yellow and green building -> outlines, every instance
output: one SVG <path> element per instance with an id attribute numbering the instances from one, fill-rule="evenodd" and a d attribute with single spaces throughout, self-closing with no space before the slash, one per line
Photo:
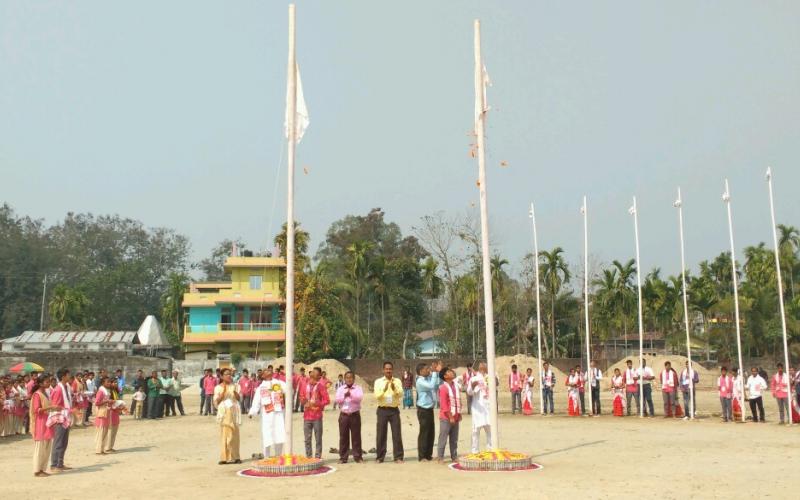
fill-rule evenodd
<path id="1" fill-rule="evenodd" d="M 184 293 L 183 306 L 185 315 L 183 341 L 187 358 L 239 353 L 247 357 L 275 357 L 279 346 L 285 341 L 285 328 L 284 324 L 285 302 L 280 293 L 280 282 L 285 277 L 286 263 L 284 258 L 242 256 L 226 257 L 224 265 L 225 272 L 230 275 L 230 281 L 192 283 L 188 293 Z"/>

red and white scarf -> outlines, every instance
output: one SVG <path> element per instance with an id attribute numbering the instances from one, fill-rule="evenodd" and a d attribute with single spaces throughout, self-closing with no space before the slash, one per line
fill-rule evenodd
<path id="1" fill-rule="evenodd" d="M 455 388 L 453 382 L 444 383 L 447 388 L 450 405 L 450 415 L 454 418 L 461 414 L 461 405 L 457 390 Z"/>
<path id="2" fill-rule="evenodd" d="M 675 388 L 675 383 L 674 378 L 672 370 L 664 370 L 661 374 L 661 382 L 663 387 Z"/>

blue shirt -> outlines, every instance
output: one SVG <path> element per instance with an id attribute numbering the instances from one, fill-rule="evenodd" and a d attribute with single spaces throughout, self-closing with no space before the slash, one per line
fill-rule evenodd
<path id="1" fill-rule="evenodd" d="M 124 376 L 120 376 L 117 381 L 118 389 L 120 394 L 122 393 L 126 384 L 126 381 Z"/>
<path id="2" fill-rule="evenodd" d="M 418 376 L 416 380 L 417 398 L 417 408 L 432 409 L 434 405 L 434 395 L 441 383 L 438 373 L 433 372 L 427 377 Z"/>

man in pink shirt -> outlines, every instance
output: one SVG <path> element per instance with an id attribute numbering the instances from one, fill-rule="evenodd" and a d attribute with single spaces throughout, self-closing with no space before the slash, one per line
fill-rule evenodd
<path id="1" fill-rule="evenodd" d="M 250 409 L 253 393 L 254 386 L 250 378 L 248 369 L 244 369 L 238 382 L 240 397 L 241 395 L 240 407 L 242 414 L 246 414 Z"/>
<path id="2" fill-rule="evenodd" d="M 518 372 L 516 364 L 512 364 L 511 369 L 512 370 L 508 378 L 508 384 L 512 400 L 512 415 L 518 410 L 521 412 L 522 408 L 521 400 L 522 382 L 522 375 Z"/>
<path id="3" fill-rule="evenodd" d="M 305 386 L 308 380 L 306 376 L 305 368 L 300 367 L 299 374 L 293 375 L 293 382 L 294 406 L 293 410 L 295 413 L 304 411 L 300 396 L 300 394 Z"/>
<path id="4" fill-rule="evenodd" d="M 782 363 L 777 363 L 777 373 L 772 377 L 770 385 L 772 395 L 776 400 L 779 406 L 780 424 L 785 424 L 785 417 L 788 417 L 788 422 L 791 423 L 791 414 L 788 403 L 789 385 L 790 385 L 788 376 L 784 371 L 784 367 Z"/>
<path id="5" fill-rule="evenodd" d="M 216 414 L 216 410 L 212 403 L 214 395 L 214 391 L 217 384 L 217 379 L 214 375 L 211 369 L 207 369 L 206 374 L 203 380 L 203 387 L 205 394 L 205 406 L 201 414 L 207 415 Z"/>
<path id="6" fill-rule="evenodd" d="M 330 403 L 329 395 L 325 386 L 321 379 L 322 373 L 320 367 L 314 367 L 310 372 L 310 377 L 304 388 L 300 389 L 300 397 L 303 408 L 305 448 L 306 453 L 306 457 L 312 457 L 312 450 L 311 441 L 313 432 L 315 439 L 314 457 L 321 458 L 323 425 L 322 419 L 324 407 Z"/>
<path id="7" fill-rule="evenodd" d="M 61 424 L 54 425 L 54 435 L 50 469 L 57 472 L 72 469 L 64 465 L 64 458 L 69 440 L 69 427 L 65 427 Z M 55 406 L 61 407 L 65 410 L 72 411 L 72 395 L 70 389 L 71 376 L 69 370 L 63 368 L 58 370 L 56 376 L 58 383 L 51 393 L 51 404 Z"/>
<path id="8" fill-rule="evenodd" d="M 460 399 L 457 386 L 454 382 L 455 376 L 455 372 L 447 366 L 440 371 L 440 376 L 444 382 L 439 387 L 439 393 L 440 409 L 439 413 L 440 427 L 440 431 L 438 441 L 438 462 L 442 463 L 444 459 L 444 453 L 448 438 L 450 445 L 450 453 L 452 461 L 455 462 L 458 456 L 457 451 L 459 424 L 461 418 L 461 412 Z M 513 370 L 517 365 L 512 365 Z"/>
<path id="9" fill-rule="evenodd" d="M 360 409 L 363 398 L 363 389 L 355 383 L 354 373 L 348 370 L 344 375 L 344 384 L 338 387 L 335 396 L 335 400 L 341 411 L 339 418 L 339 452 L 340 458 L 339 463 L 346 463 L 348 459 L 351 440 L 354 461 L 362 464 L 361 425 Z"/>

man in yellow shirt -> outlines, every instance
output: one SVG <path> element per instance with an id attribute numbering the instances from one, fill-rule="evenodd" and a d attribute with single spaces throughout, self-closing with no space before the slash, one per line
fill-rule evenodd
<path id="1" fill-rule="evenodd" d="M 377 463 L 383 463 L 387 450 L 387 425 L 391 426 L 393 446 L 393 454 L 395 463 L 403 463 L 404 459 L 399 406 L 403 393 L 402 383 L 400 379 L 393 377 L 393 363 L 385 360 L 383 367 L 384 376 L 374 382 L 374 393 L 377 400 Z"/>

